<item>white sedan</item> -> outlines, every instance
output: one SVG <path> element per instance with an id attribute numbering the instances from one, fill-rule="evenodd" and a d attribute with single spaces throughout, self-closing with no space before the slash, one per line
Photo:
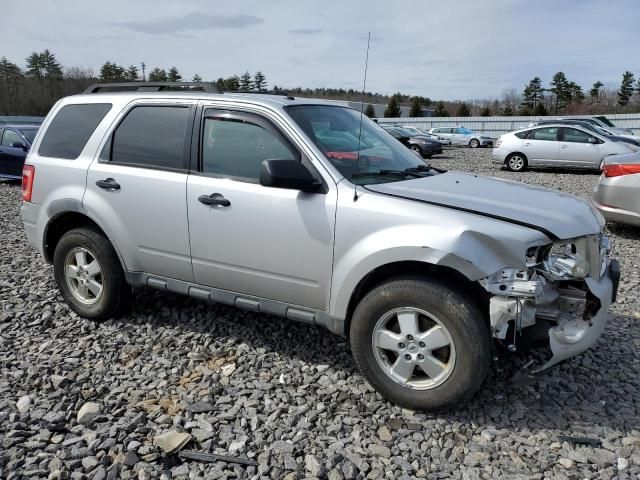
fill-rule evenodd
<path id="1" fill-rule="evenodd" d="M 604 158 L 610 155 L 629 153 L 633 152 L 625 142 L 615 141 L 578 126 L 569 126 L 560 124 L 534 127 L 504 134 L 498 139 L 492 152 L 492 159 L 493 163 L 504 165 L 511 171 L 522 171 L 529 167 L 555 167 L 593 169 L 598 170 Z"/>

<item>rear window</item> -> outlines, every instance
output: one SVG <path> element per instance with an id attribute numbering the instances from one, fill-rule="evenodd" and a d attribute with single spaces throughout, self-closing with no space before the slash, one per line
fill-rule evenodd
<path id="1" fill-rule="evenodd" d="M 52 157 L 72 160 L 77 159 L 95 129 L 112 107 L 111 103 L 93 103 L 89 104 L 74 104 L 63 107 L 56 115 L 47 129 L 38 150 L 39 156 Z"/>

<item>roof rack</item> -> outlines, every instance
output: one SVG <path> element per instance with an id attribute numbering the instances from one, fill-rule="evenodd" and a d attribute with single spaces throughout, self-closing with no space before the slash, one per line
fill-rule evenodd
<path id="1" fill-rule="evenodd" d="M 198 82 L 122 82 L 118 83 L 110 83 L 94 84 L 87 88 L 83 93 L 88 94 L 92 93 L 121 92 L 134 91 L 138 92 L 183 91 L 183 92 L 200 91 L 207 93 L 220 93 L 218 89 L 212 83 Z"/>

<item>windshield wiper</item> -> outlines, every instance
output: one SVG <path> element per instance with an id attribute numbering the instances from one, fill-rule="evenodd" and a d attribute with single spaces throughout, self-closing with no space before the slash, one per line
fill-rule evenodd
<path id="1" fill-rule="evenodd" d="M 445 170 L 439 169 L 430 165 L 425 164 L 423 165 L 419 165 L 415 167 L 412 167 L 405 169 L 405 173 L 420 172 L 429 173 L 433 175 L 430 171 L 435 171 L 439 173 L 443 173 L 447 171 Z"/>
<path id="2" fill-rule="evenodd" d="M 404 177 L 409 176 L 420 178 L 423 176 L 415 172 L 399 170 L 382 169 L 377 171 L 358 172 L 351 175 L 351 178 L 358 178 L 372 176 L 400 176 Z"/>

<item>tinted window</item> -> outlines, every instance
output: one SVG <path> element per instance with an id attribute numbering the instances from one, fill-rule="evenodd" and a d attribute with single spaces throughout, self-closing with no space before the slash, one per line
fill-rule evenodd
<path id="1" fill-rule="evenodd" d="M 548 128 L 542 128 L 533 130 L 527 138 L 534 140 L 539 140 L 556 141 L 557 127 L 550 127 Z"/>
<path id="2" fill-rule="evenodd" d="M 12 143 L 24 143 L 24 141 L 16 132 L 12 130 L 6 129 L 3 134 L 2 139 L 1 145 L 7 147 L 11 147 Z"/>
<path id="3" fill-rule="evenodd" d="M 594 138 L 585 132 L 576 129 L 570 128 L 564 128 L 564 142 L 583 143 L 589 143 L 589 138 Z"/>
<path id="4" fill-rule="evenodd" d="M 259 179 L 262 161 L 268 159 L 296 159 L 295 155 L 281 139 L 273 133 L 256 124 L 245 121 L 226 118 L 205 118 L 202 151 L 202 172 L 255 180 Z"/>
<path id="5" fill-rule="evenodd" d="M 64 106 L 56 115 L 47 129 L 38 150 L 40 156 L 68 159 L 77 159 L 95 129 L 112 107 L 112 104 L 94 104 L 77 104 Z"/>
<path id="6" fill-rule="evenodd" d="M 171 106 L 140 106 L 132 109 L 121 122 L 113 134 L 110 159 L 114 162 L 142 166 L 150 166 L 164 168 L 185 169 L 185 144 L 188 121 L 190 111 L 189 107 Z"/>

